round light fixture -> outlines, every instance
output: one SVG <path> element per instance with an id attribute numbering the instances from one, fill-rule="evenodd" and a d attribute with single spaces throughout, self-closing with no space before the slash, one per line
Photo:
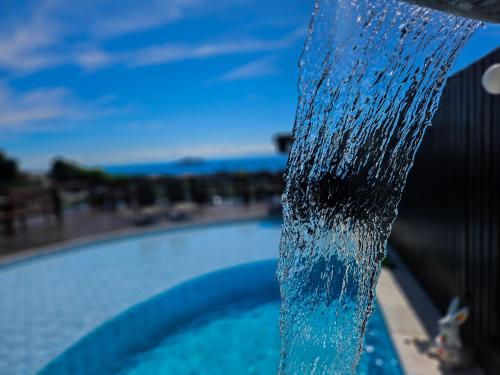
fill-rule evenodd
<path id="1" fill-rule="evenodd" d="M 484 73 L 482 79 L 482 85 L 485 90 L 490 94 L 495 95 L 500 95 L 500 63 L 495 63 L 488 68 Z"/>

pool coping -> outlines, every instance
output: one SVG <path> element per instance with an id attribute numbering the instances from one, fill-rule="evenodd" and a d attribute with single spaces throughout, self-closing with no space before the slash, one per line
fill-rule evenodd
<path id="1" fill-rule="evenodd" d="M 428 356 L 426 352 L 418 349 L 415 340 L 422 342 L 431 342 L 437 333 L 437 323 L 441 315 L 439 311 L 405 265 L 393 251 L 389 251 L 395 265 L 393 269 L 383 268 L 376 289 L 377 300 L 394 347 L 398 355 L 401 367 L 406 375 L 437 375 L 450 373 L 440 368 L 438 361 Z M 480 375 L 484 373 L 476 367 L 471 369 L 452 373 L 464 375 Z"/>
<path id="2" fill-rule="evenodd" d="M 259 220 L 273 220 L 278 219 L 266 212 L 251 212 L 249 215 L 241 214 L 216 217 L 201 217 L 186 221 L 162 223 L 162 224 L 145 227 L 130 227 L 109 231 L 102 233 L 75 238 L 41 246 L 36 247 L 16 253 L 11 254 L 0 257 L 0 269 L 17 265 L 17 264 L 62 252 L 73 251 L 86 246 L 105 243 L 109 241 L 122 240 L 138 236 L 143 236 L 152 235 L 168 231 L 185 230 L 200 227 L 208 227 L 214 225 L 220 225 L 234 223 L 241 223 Z"/>

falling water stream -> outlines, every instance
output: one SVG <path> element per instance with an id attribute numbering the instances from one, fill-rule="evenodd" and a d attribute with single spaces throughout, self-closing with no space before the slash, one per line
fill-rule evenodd
<path id="1" fill-rule="evenodd" d="M 282 295 L 281 318 L 282 347 L 279 374 L 346 374 L 354 372 L 361 352 L 363 336 L 372 307 L 374 292 L 392 223 L 397 215 L 397 206 L 417 149 L 436 109 L 449 69 L 460 48 L 480 23 L 393 0 L 317 0 L 300 63 L 299 98 L 293 135 L 294 139 L 287 167 L 284 200 L 284 220 L 278 273 Z"/>

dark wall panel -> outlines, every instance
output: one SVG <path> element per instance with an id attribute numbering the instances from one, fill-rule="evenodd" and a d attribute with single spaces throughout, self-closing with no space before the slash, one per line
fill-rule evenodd
<path id="1" fill-rule="evenodd" d="M 394 226 L 390 241 L 438 306 L 444 312 L 450 300 L 457 295 L 471 308 L 470 320 L 464 327 L 464 334 L 468 344 L 475 348 L 477 359 L 487 373 L 500 374 L 500 285 L 499 281 L 500 259 L 500 95 L 490 95 L 481 86 L 482 75 L 489 66 L 500 61 L 500 48 L 450 78 L 443 93 L 439 108 L 419 150 L 399 207 L 399 216 Z"/>

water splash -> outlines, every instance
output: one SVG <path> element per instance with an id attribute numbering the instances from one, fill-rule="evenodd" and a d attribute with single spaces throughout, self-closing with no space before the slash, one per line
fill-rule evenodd
<path id="1" fill-rule="evenodd" d="M 299 99 L 294 128 L 294 140 L 288 163 L 284 199 L 284 221 L 278 273 L 282 295 L 281 318 L 282 348 L 280 374 L 343 374 L 354 372 L 361 351 L 363 335 L 372 306 L 374 292 L 392 223 L 396 216 L 397 205 L 416 151 L 435 110 L 449 69 L 458 51 L 479 24 L 476 22 L 392 0 L 317 0 L 307 39 L 300 62 Z"/>

